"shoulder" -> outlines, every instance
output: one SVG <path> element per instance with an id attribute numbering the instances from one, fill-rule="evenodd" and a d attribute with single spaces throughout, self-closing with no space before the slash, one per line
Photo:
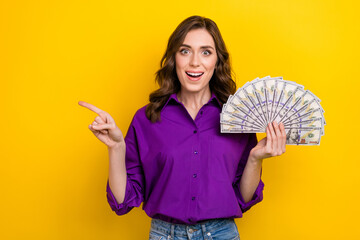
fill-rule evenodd
<path id="1" fill-rule="evenodd" d="M 137 135 L 141 133 L 143 128 L 148 128 L 149 125 L 146 123 L 148 122 L 146 115 L 146 106 L 148 105 L 145 105 L 137 110 L 133 116 L 129 126 L 128 129 L 125 139 L 127 141 Z"/>
<path id="2" fill-rule="evenodd" d="M 146 107 L 149 105 L 147 104 L 145 105 L 140 108 L 135 112 L 134 117 L 140 118 L 144 118 L 145 117 L 146 119 Z"/>
<path id="3" fill-rule="evenodd" d="M 151 122 L 146 116 L 146 107 L 149 105 L 147 104 L 136 110 L 136 111 L 133 117 L 131 125 L 138 125 L 138 124 L 142 125 L 146 124 L 150 124 Z"/>

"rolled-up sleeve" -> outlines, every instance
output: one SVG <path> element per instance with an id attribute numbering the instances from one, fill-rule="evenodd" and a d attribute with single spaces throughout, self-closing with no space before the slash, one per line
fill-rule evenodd
<path id="1" fill-rule="evenodd" d="M 121 204 L 118 203 L 111 189 L 109 183 L 108 179 L 106 189 L 107 195 L 107 200 L 112 210 L 118 215 L 123 215 L 127 213 L 134 207 L 139 207 L 144 199 L 144 176 L 142 166 L 140 160 L 140 156 L 137 139 L 135 125 L 135 115 L 127 132 L 125 139 L 126 147 L 125 160 L 127 175 L 127 179 L 124 200 Z"/>
<path id="2" fill-rule="evenodd" d="M 240 191 L 240 181 L 245 167 L 248 159 L 249 154 L 252 148 L 256 146 L 257 142 L 256 134 L 255 133 L 251 133 L 250 135 L 249 133 L 249 138 L 245 149 L 241 158 L 240 162 L 238 166 L 237 172 L 235 180 L 233 184 L 234 189 L 238 202 L 243 213 L 250 209 L 253 206 L 263 200 L 263 194 L 264 184 L 262 180 L 261 181 L 262 169 L 260 175 L 260 180 L 258 185 L 251 200 L 249 202 L 245 202 L 242 195 Z"/>

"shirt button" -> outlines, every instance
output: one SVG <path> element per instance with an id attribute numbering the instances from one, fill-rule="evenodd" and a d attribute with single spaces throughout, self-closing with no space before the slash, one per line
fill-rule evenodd
<path id="1" fill-rule="evenodd" d="M 196 178 L 197 176 L 197 174 L 193 174 L 193 178 Z"/>
<path id="2" fill-rule="evenodd" d="M 197 132 L 197 130 L 194 130 L 193 133 L 196 134 Z"/>
<path id="3" fill-rule="evenodd" d="M 203 112 L 203 111 L 201 111 L 200 113 L 202 116 Z"/>
<path id="4" fill-rule="evenodd" d="M 195 197 L 192 197 L 192 200 L 195 200 Z"/>
<path id="5" fill-rule="evenodd" d="M 198 154 L 198 151 L 194 151 L 194 154 Z"/>

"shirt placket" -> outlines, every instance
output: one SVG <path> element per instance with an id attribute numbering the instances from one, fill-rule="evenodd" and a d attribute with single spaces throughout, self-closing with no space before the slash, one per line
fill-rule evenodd
<path id="1" fill-rule="evenodd" d="M 200 136 L 201 132 L 198 126 L 201 126 L 201 122 L 203 117 L 203 112 L 204 114 L 203 108 L 206 106 L 203 106 L 200 110 L 194 122 L 194 126 L 192 130 L 193 138 L 192 136 L 193 142 L 191 150 L 192 152 L 192 158 L 191 160 L 189 176 L 191 184 L 190 189 L 190 200 L 189 198 L 190 204 L 189 212 L 188 214 L 190 223 L 196 221 L 195 216 L 198 216 L 198 213 L 196 212 L 199 199 L 199 182 L 201 178 L 200 171 L 202 153 L 200 147 Z"/>

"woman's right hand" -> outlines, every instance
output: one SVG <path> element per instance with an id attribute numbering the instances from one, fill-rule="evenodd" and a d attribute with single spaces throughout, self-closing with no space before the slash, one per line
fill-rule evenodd
<path id="1" fill-rule="evenodd" d="M 110 115 L 110 114 L 96 107 L 89 103 L 83 101 L 79 101 L 78 104 L 89 109 L 90 110 L 98 114 L 100 116 L 95 117 L 95 119 L 92 124 L 89 125 L 89 128 L 97 138 L 105 144 L 110 148 L 123 145 L 125 146 L 125 143 L 123 135 L 121 131 L 116 125 L 114 120 Z"/>

